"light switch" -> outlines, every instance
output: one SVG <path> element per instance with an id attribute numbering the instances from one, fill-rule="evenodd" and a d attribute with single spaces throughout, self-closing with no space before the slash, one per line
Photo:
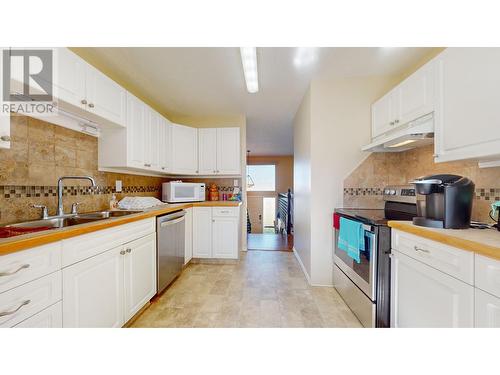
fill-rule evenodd
<path id="1" fill-rule="evenodd" d="M 233 185 L 234 187 L 238 187 L 239 185 L 239 180 L 235 179 L 234 180 L 234 184 Z"/>
<path id="2" fill-rule="evenodd" d="M 120 180 L 116 180 L 115 183 L 115 188 L 116 192 L 121 192 L 122 190 L 122 181 Z"/>

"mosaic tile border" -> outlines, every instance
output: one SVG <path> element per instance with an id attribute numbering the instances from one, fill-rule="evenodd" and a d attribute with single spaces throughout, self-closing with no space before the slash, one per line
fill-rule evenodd
<path id="1" fill-rule="evenodd" d="M 0 187 L 0 198 L 10 199 L 15 198 L 44 197 L 57 197 L 57 186 L 28 186 L 8 185 L 4 185 Z M 94 188 L 87 186 L 64 186 L 63 191 L 63 196 L 92 195 L 102 195 L 116 193 L 116 190 L 114 186 L 98 186 Z M 121 193 L 134 193 L 159 192 L 161 188 L 160 186 L 124 186 Z"/>
<path id="2" fill-rule="evenodd" d="M 383 188 L 375 188 L 369 187 L 367 188 L 343 188 L 344 195 L 353 196 L 383 196 Z M 476 188 L 475 191 L 475 199 L 479 200 L 494 201 L 500 201 L 500 188 Z"/>

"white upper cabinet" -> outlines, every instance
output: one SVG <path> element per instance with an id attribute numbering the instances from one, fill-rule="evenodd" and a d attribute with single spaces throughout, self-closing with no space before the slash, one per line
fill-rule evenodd
<path id="1" fill-rule="evenodd" d="M 227 174 L 229 175 L 234 174 L 236 175 L 241 173 L 241 160 L 240 137 L 240 128 L 232 127 L 234 128 L 217 128 L 217 174 Z"/>
<path id="2" fill-rule="evenodd" d="M 187 174 L 189 175 L 198 174 L 198 147 L 197 145 L 198 141 L 197 130 L 198 129 L 182 125 L 172 124 L 172 168 L 171 172 L 178 174 Z"/>
<path id="3" fill-rule="evenodd" d="M 198 131 L 198 142 L 199 170 L 199 174 L 209 175 L 217 173 L 217 139 L 218 129 L 214 128 L 199 128 Z"/>
<path id="4" fill-rule="evenodd" d="M 372 104 L 372 138 L 379 136 L 419 118 L 433 112 L 435 108 L 436 72 L 436 65 L 434 60 L 425 65 L 402 82 L 379 100 Z"/>
<path id="5" fill-rule="evenodd" d="M 436 162 L 440 162 L 465 159 L 500 159 L 500 107 L 498 103 L 498 92 L 500 85 L 500 48 L 448 48 L 436 58 L 440 78 L 438 87 L 439 93 L 438 107 L 435 125 L 435 144 Z"/>
<path id="6" fill-rule="evenodd" d="M 126 90 L 108 77 L 93 67 L 87 64 L 85 73 L 86 79 L 86 92 L 87 110 L 96 115 L 117 124 L 124 126 L 126 122 Z"/>
<path id="7" fill-rule="evenodd" d="M 58 98 L 71 105 L 85 109 L 86 99 L 86 85 L 85 72 L 87 64 L 78 56 L 66 48 L 59 48 L 57 51 L 57 68 L 58 66 L 57 78 L 54 83 Z"/>
<path id="8" fill-rule="evenodd" d="M 435 107 L 436 65 L 434 61 L 431 61 L 409 77 L 398 86 L 399 96 L 399 114 L 395 121 L 400 121 L 396 124 L 405 124 L 411 121 L 433 112 Z"/>
<path id="9" fill-rule="evenodd" d="M 143 168 L 145 163 L 145 148 L 147 132 L 146 131 L 146 108 L 145 104 L 131 94 L 127 93 L 127 129 L 123 131 L 128 148 L 128 163 L 123 167 L 127 166 L 139 168 Z M 108 148 L 121 148 L 122 144 L 113 140 L 113 133 L 108 136 L 104 133 L 99 141 L 109 143 Z M 121 166 L 119 165 L 110 165 L 113 166 Z"/>
<path id="10" fill-rule="evenodd" d="M 171 142 L 171 123 L 164 117 L 160 116 L 159 119 L 159 167 L 162 172 L 169 172 L 171 168 L 172 147 Z"/>
<path id="11" fill-rule="evenodd" d="M 158 171 L 160 170 L 160 124 L 160 115 L 149 107 L 146 106 L 146 119 L 145 123 L 144 146 L 144 165 L 146 168 Z"/>

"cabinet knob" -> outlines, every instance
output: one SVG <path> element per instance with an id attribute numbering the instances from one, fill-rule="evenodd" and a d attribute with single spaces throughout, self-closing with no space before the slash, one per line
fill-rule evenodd
<path id="1" fill-rule="evenodd" d="M 131 248 L 127 248 L 126 251 L 127 253 L 131 253 L 132 249 L 131 251 Z"/>
<path id="2" fill-rule="evenodd" d="M 121 255 L 125 255 L 127 253 L 123 250 L 121 250 L 120 253 Z"/>
<path id="3" fill-rule="evenodd" d="M 94 104 L 93 103 L 89 103 L 88 105 L 90 108 L 94 108 Z"/>
<path id="4" fill-rule="evenodd" d="M 9 142 L 11 141 L 11 137 L 7 135 L 3 135 L 5 136 L 1 136 L 0 139 L 0 140 L 5 142 Z"/>
<path id="5" fill-rule="evenodd" d="M 398 122 L 399 124 L 399 120 L 395 120 L 396 125 Z"/>
<path id="6" fill-rule="evenodd" d="M 145 163 L 144 166 L 147 167 L 151 167 L 151 164 L 147 163 Z"/>
<path id="7" fill-rule="evenodd" d="M 195 173 L 199 173 L 198 169 L 197 171 L 196 169 Z"/>
<path id="8" fill-rule="evenodd" d="M 86 105 L 87 104 L 87 100 L 83 99 L 82 101 L 81 99 L 81 104 Z"/>
<path id="9" fill-rule="evenodd" d="M 391 127 L 393 124 L 394 126 L 394 122 L 390 122 Z"/>
<path id="10" fill-rule="evenodd" d="M 434 159 L 435 158 L 438 158 L 439 156 L 439 154 L 435 153 L 437 154 L 433 154 Z"/>

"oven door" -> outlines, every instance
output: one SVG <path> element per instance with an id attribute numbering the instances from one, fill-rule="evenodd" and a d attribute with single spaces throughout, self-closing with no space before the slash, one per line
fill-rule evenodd
<path id="1" fill-rule="evenodd" d="M 374 226 L 363 224 L 365 236 L 366 251 L 360 251 L 360 263 L 358 263 L 353 259 L 347 255 L 347 252 L 338 248 L 339 229 L 335 231 L 335 241 L 334 262 L 351 280 L 360 289 L 374 302 L 376 299 L 376 275 L 377 253 L 377 232 Z"/>

